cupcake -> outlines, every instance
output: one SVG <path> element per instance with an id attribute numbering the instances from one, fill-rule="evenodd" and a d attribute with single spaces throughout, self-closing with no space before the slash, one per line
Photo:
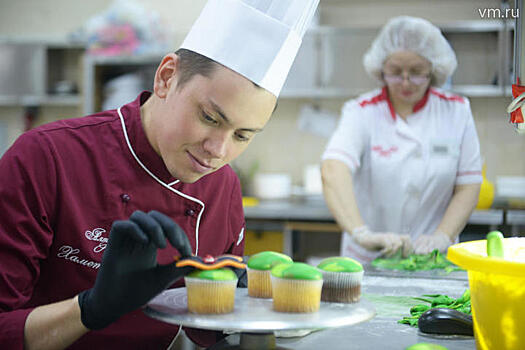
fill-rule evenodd
<path id="1" fill-rule="evenodd" d="M 361 293 L 361 285 L 363 274 L 363 266 L 357 261 L 347 257 L 332 257 L 322 260 L 317 266 L 321 271 L 323 275 L 323 283 L 321 300 L 329 302 L 351 303 L 359 301 Z"/>
<path id="2" fill-rule="evenodd" d="M 265 251 L 252 255 L 247 262 L 248 290 L 248 295 L 252 297 L 261 298 L 272 298 L 272 291 L 270 275 L 270 269 L 277 264 L 282 263 L 291 263 L 292 259 L 286 255 L 280 253 L 269 251 Z"/>
<path id="3" fill-rule="evenodd" d="M 281 312 L 314 312 L 319 310 L 321 293 L 323 283 L 322 274 L 317 268 L 304 263 L 294 262 L 296 263 L 284 263 L 274 266 L 271 270 L 271 277 L 273 300 L 273 310 Z"/>
<path id="4" fill-rule="evenodd" d="M 188 310 L 193 313 L 204 314 L 220 314 L 232 312 L 234 308 L 235 293 L 238 277 L 229 267 L 209 270 L 199 270 L 197 269 L 184 277 L 187 290 L 187 300 Z"/>

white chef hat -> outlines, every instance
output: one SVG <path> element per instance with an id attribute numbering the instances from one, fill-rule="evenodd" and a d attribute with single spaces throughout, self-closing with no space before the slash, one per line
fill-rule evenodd
<path id="1" fill-rule="evenodd" d="M 406 16 L 399 16 L 389 20 L 382 29 L 363 58 L 363 63 L 366 71 L 373 77 L 382 80 L 382 71 L 385 60 L 393 53 L 399 51 L 411 51 L 417 53 L 431 62 L 432 66 L 433 85 L 440 86 L 444 84 L 448 77 L 452 75 L 457 66 L 457 62 L 455 54 L 453 50 L 438 28 L 425 19 Z"/>
<path id="2" fill-rule="evenodd" d="M 209 0 L 180 47 L 201 54 L 237 72 L 277 96 L 283 85 L 300 46 L 304 34 L 320 0 Z"/>

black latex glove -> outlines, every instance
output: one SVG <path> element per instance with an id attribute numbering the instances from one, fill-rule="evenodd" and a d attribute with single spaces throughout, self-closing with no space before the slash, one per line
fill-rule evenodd
<path id="1" fill-rule="evenodd" d="M 147 214 L 136 210 L 127 221 L 115 221 L 112 226 L 106 250 L 103 256 L 100 268 L 93 288 L 80 293 L 78 298 L 81 311 L 81 320 L 86 327 L 93 330 L 104 328 L 125 314 L 134 310 L 144 305 L 154 297 L 175 282 L 179 278 L 192 271 L 192 267 L 175 268 L 176 262 L 166 265 L 157 265 L 157 248 L 163 248 L 167 247 L 166 238 L 177 249 L 183 258 L 192 255 L 191 246 L 185 233 L 176 223 L 160 212 L 152 211 Z"/>
<path id="2" fill-rule="evenodd" d="M 240 288 L 247 288 L 247 273 L 245 268 L 243 269 L 238 268 L 230 267 L 235 273 L 237 275 L 238 279 L 237 287 Z"/>

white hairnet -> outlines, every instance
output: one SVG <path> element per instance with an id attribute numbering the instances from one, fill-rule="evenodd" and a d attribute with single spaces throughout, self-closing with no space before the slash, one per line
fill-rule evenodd
<path id="1" fill-rule="evenodd" d="M 367 73 L 378 80 L 382 81 L 382 71 L 385 60 L 393 53 L 399 51 L 411 51 L 416 53 L 430 61 L 432 65 L 432 79 L 431 84 L 438 86 L 444 85 L 447 78 L 451 76 L 457 66 L 457 62 L 455 54 L 453 50 L 438 28 L 425 19 L 406 16 L 400 16 L 391 19 L 387 22 L 366 53 L 363 58 L 363 63 Z"/>

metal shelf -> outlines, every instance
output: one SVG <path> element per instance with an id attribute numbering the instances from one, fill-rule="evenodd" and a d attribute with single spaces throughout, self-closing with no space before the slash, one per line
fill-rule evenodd
<path id="1" fill-rule="evenodd" d="M 269 200 L 267 201 L 261 201 L 259 205 L 254 207 L 244 207 L 245 215 L 247 220 L 303 221 L 320 221 L 333 222 L 334 219 L 330 211 L 324 202 L 318 202 L 314 204 L 305 202 L 303 203 L 298 203 L 288 200 Z M 487 210 L 474 210 L 468 221 L 469 224 L 494 225 L 500 225 L 504 223 L 504 219 L 503 210 L 497 209 L 491 209 Z"/>
<path id="2" fill-rule="evenodd" d="M 515 25 L 514 20 L 508 20 L 505 22 L 502 20 L 467 20 L 463 21 L 457 21 L 438 24 L 440 23 L 435 23 L 445 34 L 450 33 L 476 33 L 497 32 L 506 29 L 513 30 Z M 357 32 L 377 32 L 383 27 L 374 25 L 366 26 L 367 25 L 351 26 L 339 26 L 320 25 L 316 26 L 313 26 L 308 29 L 307 34 L 321 34 L 325 35 L 342 34 L 353 34 Z"/>
<path id="3" fill-rule="evenodd" d="M 77 78 L 74 72 L 85 49 L 85 43 L 65 36 L 22 36 L 0 35 L 0 45 L 3 54 L 1 60 L 10 68 L 4 71 L 0 78 L 6 82 L 0 92 L 0 106 L 9 107 L 20 107 L 36 105 L 59 106 L 79 106 L 83 102 L 80 93 L 59 94 L 49 93 L 59 81 L 69 81 L 76 85 Z"/>
<path id="4" fill-rule="evenodd" d="M 469 20 L 467 21 L 463 21 L 451 22 L 443 24 L 436 24 L 445 34 L 450 33 L 477 33 L 492 32 L 496 32 L 507 29 L 513 30 L 515 25 L 514 20 L 506 20 L 506 22 L 502 20 Z"/>
<path id="5" fill-rule="evenodd" d="M 138 65 L 155 64 L 159 64 L 163 56 L 166 55 L 166 52 L 158 53 L 152 53 L 141 55 L 126 55 L 112 56 L 86 55 L 85 58 L 87 63 L 95 65 Z"/>
<path id="6" fill-rule="evenodd" d="M 71 106 L 78 106 L 81 104 L 82 98 L 79 94 L 74 94 L 70 95 L 47 95 L 42 97 L 41 104 L 44 105 Z"/>
<path id="7" fill-rule="evenodd" d="M 500 209 L 489 209 L 485 210 L 474 210 L 470 217 L 468 221 L 469 224 L 486 225 L 502 225 L 504 222 L 504 211 Z"/>
<path id="8" fill-rule="evenodd" d="M 309 98 L 314 99 L 323 98 L 334 99 L 355 97 L 371 89 L 370 82 L 361 74 L 358 79 L 351 82 L 332 81 L 331 72 L 327 73 L 328 66 L 333 68 L 340 59 L 338 52 L 336 48 L 346 45 L 346 37 L 351 42 L 357 37 L 369 38 L 382 28 L 376 25 L 367 25 L 339 27 L 323 25 L 311 27 L 307 33 L 308 43 L 315 42 L 306 47 L 311 51 L 304 59 L 312 61 L 314 66 L 310 65 L 310 69 L 308 78 L 296 74 L 291 81 L 290 88 L 285 85 L 281 93 L 281 98 Z M 488 33 L 497 37 L 499 50 L 498 59 L 498 75 L 506 77 L 503 73 L 509 70 L 509 61 L 510 55 L 507 34 L 514 29 L 514 20 L 466 20 L 437 24 L 445 34 Z M 484 84 L 460 84 L 450 87 L 451 91 L 467 97 L 506 97 L 511 96 L 511 88 L 507 78 L 498 85 Z"/>
<path id="9" fill-rule="evenodd" d="M 84 41 L 72 39 L 62 36 L 20 36 L 4 35 L 0 35 L 0 44 L 27 45 L 41 45 L 50 48 L 78 49 L 85 49 L 86 45 Z"/>
<path id="10" fill-rule="evenodd" d="M 451 91 L 464 96 L 471 97 L 500 97 L 511 96 L 511 87 L 509 86 L 504 87 L 496 85 L 490 85 L 452 85 Z"/>
<path id="11" fill-rule="evenodd" d="M 334 99 L 341 98 L 348 98 L 357 96 L 370 90 L 371 89 L 352 88 L 318 87 L 320 88 L 292 89 L 283 89 L 280 95 L 280 98 L 300 99 L 301 98 L 330 98 Z M 503 87 L 496 85 L 488 85 L 455 85 L 449 90 L 455 93 L 468 97 L 504 97 L 511 96 L 511 86 Z"/>
<path id="12" fill-rule="evenodd" d="M 507 210 L 506 215 L 506 223 L 509 225 L 525 225 L 525 211 L 523 210 Z"/>
<path id="13" fill-rule="evenodd" d="M 359 95 L 369 90 L 370 89 L 348 88 L 324 87 L 320 87 L 318 88 L 292 89 L 283 89 L 280 95 L 280 98 L 346 98 Z"/>
<path id="14" fill-rule="evenodd" d="M 82 98 L 78 93 L 73 95 L 45 95 L 41 96 L 35 95 L 22 95 L 18 96 L 8 95 L 0 96 L 0 106 L 24 106 L 37 105 L 60 106 L 77 106 L 81 104 Z"/>
<path id="15" fill-rule="evenodd" d="M 158 64 L 166 52 L 155 52 L 142 55 L 105 56 L 89 55 L 85 56 L 84 74 L 85 114 L 94 113 L 95 89 L 95 66 L 138 66 L 143 65 Z M 354 97 L 370 90 L 370 85 L 364 88 L 356 87 L 348 87 L 320 86 L 312 86 L 312 84 L 293 84 L 300 87 L 289 88 L 285 85 L 281 93 L 280 98 L 299 99 L 344 99 Z M 513 28 L 515 24 L 510 19 L 506 22 L 499 20 L 468 20 L 437 24 L 446 33 L 500 33 Z M 317 55 L 327 56 L 330 52 L 325 52 L 328 48 L 321 44 L 325 37 L 341 35 L 367 34 L 379 31 L 380 26 L 356 26 L 340 27 L 321 25 L 312 27 L 308 30 L 307 35 L 320 41 Z M 511 88 L 487 84 L 485 85 L 457 85 L 452 87 L 452 91 L 467 97 L 502 97 L 511 96 Z M 319 71 L 317 80 L 322 81 L 323 72 Z M 326 62 L 326 56 L 317 60 L 319 62 Z M 311 85 L 304 88 L 300 86 Z M 320 66 L 314 69 L 321 69 Z"/>

